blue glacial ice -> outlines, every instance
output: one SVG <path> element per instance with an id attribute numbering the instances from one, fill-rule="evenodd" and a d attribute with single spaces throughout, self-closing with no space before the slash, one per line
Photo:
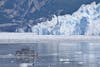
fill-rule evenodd
<path id="1" fill-rule="evenodd" d="M 73 15 L 68 14 L 61 16 L 59 16 L 53 15 L 52 20 L 49 20 L 39 23 L 38 24 L 31 27 L 33 33 L 37 35 L 100 35 L 100 27 L 99 29 L 100 25 L 100 3 L 96 4 L 94 1 L 93 3 L 86 5 L 83 4 L 77 11 L 72 14 Z M 20 32 L 24 32 L 23 29 L 20 29 Z"/>

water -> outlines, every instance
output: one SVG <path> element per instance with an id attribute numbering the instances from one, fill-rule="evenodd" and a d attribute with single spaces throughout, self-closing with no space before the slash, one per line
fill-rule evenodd
<path id="1" fill-rule="evenodd" d="M 24 65 L 28 63 L 30 63 L 30 66 L 27 67 L 99 67 L 100 63 L 100 47 L 99 43 L 84 43 L 86 42 L 78 43 L 68 43 L 64 42 L 66 43 L 42 43 L 26 44 L 0 44 L 0 67 L 20 67 L 22 63 L 23 65 L 24 63 Z M 20 51 L 21 49 L 25 48 L 24 49 L 28 48 L 32 50 L 34 50 L 34 55 L 37 55 L 33 58 L 29 59 L 29 56 L 28 58 L 29 60 L 28 61 L 22 58 L 20 60 L 17 56 L 17 58 L 12 58 L 11 59 L 11 55 L 16 55 L 16 51 Z M 9 55 L 10 57 L 10 58 L 2 58 L 1 55 Z"/>

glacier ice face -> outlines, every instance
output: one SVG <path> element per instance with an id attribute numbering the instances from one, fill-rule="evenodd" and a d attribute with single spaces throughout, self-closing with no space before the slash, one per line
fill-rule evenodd
<path id="1" fill-rule="evenodd" d="M 61 16 L 56 16 L 54 15 L 50 21 L 48 20 L 44 22 L 38 23 L 38 24 L 31 27 L 33 33 L 37 35 L 100 35 L 100 28 L 99 30 L 100 24 L 100 3 L 96 4 L 94 1 L 93 3 L 86 5 L 83 4 L 77 11 L 72 14 L 73 15 L 68 14 Z"/>

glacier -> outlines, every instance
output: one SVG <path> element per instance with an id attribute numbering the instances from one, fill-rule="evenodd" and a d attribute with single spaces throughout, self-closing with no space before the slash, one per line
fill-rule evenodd
<path id="1" fill-rule="evenodd" d="M 71 15 L 72 14 L 68 14 L 60 16 L 53 15 L 52 20 L 47 20 L 40 23 L 37 23 L 37 25 L 29 25 L 29 29 L 32 31 L 29 31 L 36 35 L 100 35 L 100 28 L 99 30 L 100 24 L 100 3 L 97 4 L 96 2 L 92 2 L 91 4 L 86 4 L 88 5 L 83 4 L 78 10 Z M 22 28 L 18 28 L 17 30 L 16 28 L 16 32 L 24 32 L 26 31 Z"/>

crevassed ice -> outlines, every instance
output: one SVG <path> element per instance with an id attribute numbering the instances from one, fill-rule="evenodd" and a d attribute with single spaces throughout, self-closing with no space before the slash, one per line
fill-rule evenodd
<path id="1" fill-rule="evenodd" d="M 100 3 L 96 4 L 94 1 L 93 3 L 86 5 L 83 4 L 77 11 L 72 14 L 73 15 L 68 14 L 61 16 L 56 16 L 54 15 L 51 21 L 47 20 L 49 21 L 42 22 L 37 24 L 38 25 L 32 26 L 32 31 L 34 34 L 41 35 L 100 35 L 100 27 L 99 29 L 100 25 Z"/>

